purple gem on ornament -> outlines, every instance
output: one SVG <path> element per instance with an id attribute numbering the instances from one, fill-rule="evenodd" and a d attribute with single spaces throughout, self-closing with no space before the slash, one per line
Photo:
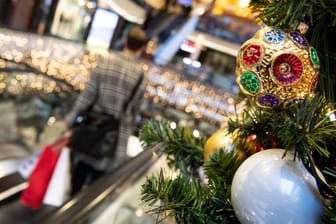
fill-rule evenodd
<path id="1" fill-rule="evenodd" d="M 277 97 L 272 95 L 263 95 L 258 97 L 258 103 L 260 106 L 269 107 L 277 107 L 279 105 L 279 101 Z"/>
<path id="2" fill-rule="evenodd" d="M 309 44 L 306 38 L 303 36 L 298 32 L 292 32 L 291 31 L 290 36 L 294 42 L 300 46 L 304 46 L 305 47 L 309 45 Z"/>
<path id="3" fill-rule="evenodd" d="M 282 30 L 278 29 L 272 29 L 274 30 L 267 31 L 265 34 L 265 38 L 268 42 L 273 43 L 278 43 L 285 39 L 285 34 Z"/>

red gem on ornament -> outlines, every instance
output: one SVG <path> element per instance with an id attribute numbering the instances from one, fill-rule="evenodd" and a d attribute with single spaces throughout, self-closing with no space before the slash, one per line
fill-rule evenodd
<path id="1" fill-rule="evenodd" d="M 310 90 L 310 92 L 313 92 L 315 89 L 317 85 L 319 74 L 320 73 L 316 73 L 311 83 Z"/>
<path id="2" fill-rule="evenodd" d="M 299 58 L 292 54 L 282 54 L 275 58 L 275 59 L 272 66 L 273 74 L 273 75 L 278 82 L 283 85 L 290 85 L 294 83 L 301 77 L 303 70 L 302 62 L 301 62 Z"/>
<path id="3" fill-rule="evenodd" d="M 262 53 L 262 47 L 260 45 L 252 44 L 248 46 L 247 46 L 243 52 L 242 59 L 243 59 L 243 63 L 248 66 L 254 65 L 256 63 L 260 60 Z"/>

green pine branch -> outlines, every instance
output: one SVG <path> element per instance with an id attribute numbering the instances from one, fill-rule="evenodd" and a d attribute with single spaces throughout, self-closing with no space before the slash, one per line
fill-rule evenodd
<path id="1" fill-rule="evenodd" d="M 141 200 L 152 208 L 147 213 L 156 215 L 158 223 L 162 222 L 172 216 L 178 224 L 184 224 L 195 223 L 204 224 L 210 224 L 225 223 L 229 224 L 238 223 L 237 219 L 233 210 L 230 197 L 231 193 L 231 183 L 235 172 L 241 162 L 236 157 L 234 152 L 226 152 L 222 150 L 213 155 L 209 163 L 205 168 L 205 172 L 207 175 L 208 184 L 198 178 L 182 173 L 175 178 L 168 175 L 161 169 L 159 175 L 153 175 L 147 178 L 141 189 Z"/>
<path id="2" fill-rule="evenodd" d="M 324 212 L 322 218 L 323 223 L 329 224 L 330 223 L 336 223 L 336 200 L 329 200 L 326 207 L 325 206 Z M 336 173 L 335 169 L 326 169 L 324 173 L 335 178 L 336 178 Z M 336 187 L 335 185 L 331 186 L 331 187 L 334 192 L 336 192 Z"/>
<path id="3" fill-rule="evenodd" d="M 251 134 L 256 134 L 261 141 L 271 134 L 273 135 L 278 147 L 282 147 L 289 150 L 294 150 L 304 142 L 307 147 L 304 151 L 308 152 L 312 151 L 316 151 L 323 156 L 328 157 L 330 153 L 327 147 L 328 143 L 334 141 L 334 137 L 336 133 L 336 122 L 329 116 L 334 116 L 336 111 L 333 104 L 327 101 L 323 95 L 317 94 L 313 96 L 308 97 L 302 102 L 291 107 L 278 109 L 271 109 L 263 108 L 252 105 L 244 109 L 244 111 L 238 116 L 228 119 L 228 131 L 237 133 L 237 140 L 244 140 Z M 266 148 L 270 145 L 262 145 Z"/>
<path id="4" fill-rule="evenodd" d="M 204 166 L 206 176 L 208 179 L 208 187 L 210 190 L 209 200 L 207 206 L 205 206 L 205 212 L 211 216 L 211 217 L 215 217 L 216 223 L 238 223 L 237 219 L 234 212 L 231 201 L 231 186 L 234 175 L 238 168 L 242 162 L 237 156 L 236 152 L 234 151 L 229 152 L 223 149 L 212 155 L 209 162 Z"/>
<path id="5" fill-rule="evenodd" d="M 294 147 L 296 148 L 301 145 L 307 145 L 304 151 L 308 152 L 315 151 L 324 156 L 329 157 L 330 153 L 327 147 L 327 143 L 334 140 L 334 137 L 336 133 L 336 122 L 329 116 L 335 116 L 336 111 L 333 105 L 325 99 L 324 95 L 315 94 L 314 96 L 308 97 L 302 102 L 290 108 L 285 109 L 281 112 L 282 122 L 279 122 L 274 126 L 279 140 L 282 141 L 282 145 L 287 148 Z"/>
<path id="6" fill-rule="evenodd" d="M 229 117 L 227 125 L 228 132 L 232 134 L 235 143 L 239 149 L 245 153 L 245 157 L 251 156 L 254 152 L 248 145 L 248 138 L 252 135 L 257 135 L 256 144 L 262 146 L 262 148 L 267 149 L 276 147 L 281 148 L 283 144 L 277 140 L 276 130 L 274 125 L 281 121 L 280 112 L 276 109 L 272 109 L 257 107 L 254 103 L 248 102 L 245 108 L 242 113 L 238 114 L 234 117 Z"/>
<path id="7" fill-rule="evenodd" d="M 143 124 L 141 129 L 139 133 L 139 138 L 142 143 L 144 148 L 149 148 L 159 143 L 162 143 L 164 151 L 167 156 L 168 162 L 169 167 L 175 167 L 182 172 L 197 175 L 197 170 L 202 166 L 203 162 L 203 147 L 206 141 L 204 137 L 199 138 L 195 138 L 189 128 L 183 127 L 178 126 L 175 130 L 170 127 L 170 122 L 166 121 L 147 120 Z"/>
<path id="8" fill-rule="evenodd" d="M 154 175 L 147 178 L 145 182 L 142 186 L 141 195 L 142 195 L 141 200 L 151 206 L 153 208 L 147 212 L 157 215 L 159 222 L 163 221 L 172 215 L 177 223 L 204 223 L 204 213 L 202 210 L 202 204 L 205 199 L 207 190 L 203 187 L 198 179 L 182 174 L 181 174 L 174 179 L 163 174 L 163 169 L 158 176 Z"/>
<path id="9" fill-rule="evenodd" d="M 256 13 L 256 17 L 261 20 L 265 24 L 286 30 L 292 29 L 296 29 L 300 22 L 304 22 L 310 26 L 314 26 L 320 19 L 325 17 L 329 17 L 331 19 L 324 25 L 330 27 L 336 27 L 336 6 L 335 1 L 325 0 L 275 0 L 271 1 L 267 0 L 252 0 L 249 5 L 252 11 L 252 12 Z"/>

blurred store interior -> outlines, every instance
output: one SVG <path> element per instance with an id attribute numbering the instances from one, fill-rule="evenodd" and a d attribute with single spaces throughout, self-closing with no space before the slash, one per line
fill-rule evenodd
<path id="1" fill-rule="evenodd" d="M 139 128 L 143 119 L 167 119 L 173 123 L 195 129 L 199 135 L 209 136 L 222 125 L 229 116 L 233 116 L 243 108 L 245 104 L 237 101 L 238 89 L 235 82 L 236 55 L 242 43 L 253 36 L 259 27 L 248 8 L 249 0 L 64 0 L 0 0 L 0 117 L 1 121 L 0 138 L 0 175 L 7 187 L 0 187 L 7 190 L 0 194 L 1 201 L 0 216 L 18 223 L 28 223 L 21 217 L 29 217 L 33 220 L 53 219 L 57 223 L 65 217 L 70 218 L 72 213 L 83 209 L 86 203 L 79 194 L 77 207 L 62 216 L 60 208 L 57 212 L 38 214 L 20 210 L 21 221 L 17 220 L 16 213 L 12 209 L 18 210 L 17 197 L 24 186 L 25 180 L 17 176 L 17 166 L 35 151 L 57 138 L 65 128 L 63 119 L 88 79 L 90 69 L 95 65 L 95 59 L 98 54 L 106 54 L 110 50 L 121 49 L 125 33 L 132 25 L 140 25 L 145 28 L 149 39 L 143 58 L 143 66 L 148 72 L 149 83 L 145 96 L 146 100 L 139 115 Z M 134 203 L 129 202 L 131 193 L 138 194 L 138 186 L 145 175 L 163 164 L 161 157 L 149 164 L 147 169 L 132 183 L 109 191 L 108 200 L 86 213 L 81 215 L 92 223 L 107 223 L 102 220 L 115 220 L 111 223 L 155 223 L 155 218 L 144 215 Z M 131 141 L 138 145 L 130 146 L 129 153 L 135 157 L 143 153 L 137 141 Z M 97 198 L 99 194 L 107 191 L 99 186 L 91 186 L 90 193 L 95 192 L 92 200 Z M 105 211 L 109 210 L 113 217 L 106 215 Z M 48 212 L 56 208 L 44 208 Z M 138 213 L 142 215 L 143 221 L 139 219 Z M 133 163 L 140 165 L 139 161 Z"/>

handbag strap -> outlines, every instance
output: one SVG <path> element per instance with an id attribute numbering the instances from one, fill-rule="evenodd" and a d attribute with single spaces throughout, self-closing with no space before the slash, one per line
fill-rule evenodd
<path id="1" fill-rule="evenodd" d="M 130 95 L 126 102 L 124 103 L 123 107 L 122 112 L 125 112 L 127 108 L 128 104 L 129 104 L 135 95 L 140 85 L 141 84 L 144 77 L 144 75 L 142 72 L 138 80 L 137 81 L 136 85 L 134 86 Z"/>
<path id="2" fill-rule="evenodd" d="M 141 74 L 131 92 L 131 93 L 126 101 L 124 103 L 121 112 L 122 113 L 126 111 L 129 104 L 131 102 L 135 95 L 143 79 L 144 75 L 143 69 L 141 73 Z M 133 61 L 133 55 L 131 58 L 130 55 L 120 52 L 119 56 L 122 57 L 123 57 L 124 61 L 126 61 L 128 65 L 127 68 L 132 67 Z M 125 86 L 124 87 L 125 89 Z"/>

